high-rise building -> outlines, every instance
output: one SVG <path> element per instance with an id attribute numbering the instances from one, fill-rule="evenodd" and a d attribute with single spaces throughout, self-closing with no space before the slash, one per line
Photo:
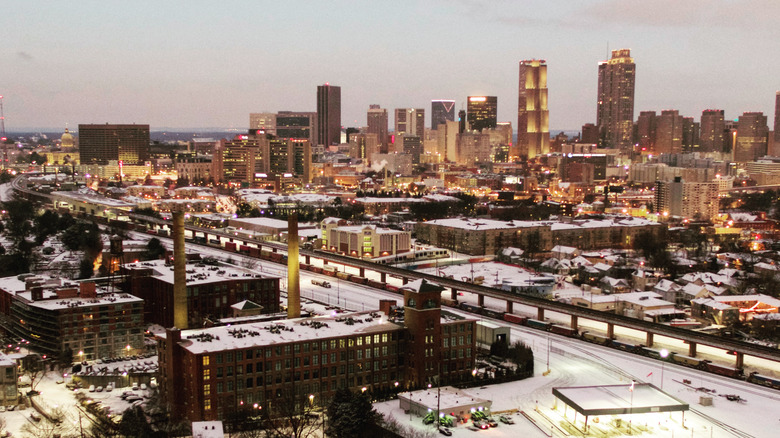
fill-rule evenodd
<path id="1" fill-rule="evenodd" d="M 467 116 L 466 111 L 461 109 L 458 113 L 458 132 L 461 133 L 465 132 L 467 124 Z"/>
<path id="2" fill-rule="evenodd" d="M 547 66 L 545 60 L 522 60 L 519 65 L 519 74 L 517 143 L 520 155 L 530 158 L 549 153 L 550 147 L 548 99 L 547 78 Z"/>
<path id="3" fill-rule="evenodd" d="M 338 86 L 332 86 L 327 83 L 317 87 L 317 144 L 327 146 L 340 143 L 341 137 L 341 88 Z"/>
<path id="4" fill-rule="evenodd" d="M 774 142 L 775 148 L 780 148 L 780 91 L 776 91 L 776 101 L 774 123 Z"/>
<path id="5" fill-rule="evenodd" d="M 357 133 L 350 135 L 348 143 L 349 143 L 349 153 L 352 158 L 359 159 L 363 159 L 371 161 L 373 156 L 378 153 L 381 153 L 377 135 L 373 133 Z"/>
<path id="6" fill-rule="evenodd" d="M 281 111 L 276 114 L 275 121 L 275 135 L 279 138 L 286 139 L 307 140 L 313 145 L 317 138 L 317 113 L 313 112 L 303 112 Z"/>
<path id="7" fill-rule="evenodd" d="M 396 142 L 400 142 L 400 146 L 396 148 L 401 152 L 411 155 L 412 164 L 416 165 L 420 164 L 420 156 L 423 151 L 421 138 L 419 136 L 410 134 L 405 134 L 396 138 Z"/>
<path id="8" fill-rule="evenodd" d="M 641 111 L 637 119 L 637 130 L 636 141 L 641 151 L 655 152 L 655 145 L 657 126 L 657 115 L 655 111 Z"/>
<path id="9" fill-rule="evenodd" d="M 375 134 L 377 139 L 379 149 L 378 152 L 387 153 L 388 139 L 388 116 L 387 109 L 382 109 L 379 105 L 371 104 L 367 113 L 367 128 L 366 133 L 371 134 Z M 364 158 L 371 158 L 369 156 Z"/>
<path id="10" fill-rule="evenodd" d="M 232 140 L 222 140 L 215 149 L 212 161 L 213 168 L 212 173 L 217 183 L 254 184 L 259 174 L 283 175 L 288 173 L 301 179 L 303 183 L 311 182 L 311 167 L 312 157 L 311 144 L 308 139 L 282 138 L 256 131 L 252 133 L 236 135 Z"/>
<path id="11" fill-rule="evenodd" d="M 142 164 L 149 159 L 150 136 L 149 131 L 149 125 L 121 124 L 79 124 L 79 151 L 81 164 L 106 164 L 110 161 L 121 161 L 125 164 Z"/>
<path id="12" fill-rule="evenodd" d="M 592 123 L 587 123 L 582 126 L 582 132 L 580 138 L 580 143 L 590 144 L 594 144 L 598 143 L 599 135 L 598 127 Z"/>
<path id="13" fill-rule="evenodd" d="M 271 113 L 266 112 L 262 113 L 250 113 L 250 120 L 249 129 L 253 131 L 261 130 L 269 134 L 276 135 L 276 113 Z"/>
<path id="14" fill-rule="evenodd" d="M 696 152 L 700 150 L 700 124 L 694 121 L 693 117 L 683 117 L 682 138 L 682 149 L 684 153 Z"/>
<path id="15" fill-rule="evenodd" d="M 719 206 L 718 195 L 718 182 L 684 182 L 681 177 L 675 177 L 674 181 L 655 181 L 655 210 L 659 213 L 688 218 L 709 220 L 717 215 Z"/>
<path id="16" fill-rule="evenodd" d="M 455 100 L 431 100 L 431 129 L 437 129 L 440 124 L 444 124 L 448 121 L 455 121 L 455 113 L 454 108 L 455 104 Z"/>
<path id="17" fill-rule="evenodd" d="M 724 117 L 724 111 L 716 109 L 709 109 L 702 112 L 700 124 L 700 151 L 705 152 L 726 152 L 726 131 Z"/>
<path id="18" fill-rule="evenodd" d="M 397 108 L 395 111 L 395 125 L 394 134 L 397 135 L 408 134 L 415 135 L 421 138 L 423 137 L 425 128 L 424 123 L 424 109 L 402 108 Z"/>
<path id="19" fill-rule="evenodd" d="M 496 127 L 497 123 L 497 96 L 469 96 L 467 102 L 468 123 L 469 129 L 479 131 L 486 128 L 491 129 Z"/>
<path id="20" fill-rule="evenodd" d="M 683 119 L 678 110 L 664 110 L 657 118 L 656 136 L 655 143 L 655 152 L 659 154 L 678 154 L 682 152 L 683 132 Z"/>
<path id="21" fill-rule="evenodd" d="M 601 146 L 611 148 L 627 148 L 631 146 L 633 123 L 635 78 L 636 67 L 629 49 L 612 50 L 612 59 L 599 63 L 598 72 L 597 124 L 599 128 Z"/>
<path id="22" fill-rule="evenodd" d="M 754 161 L 766 155 L 768 146 L 768 132 L 767 117 L 761 112 L 745 112 L 739 118 L 737 128 L 736 141 L 734 149 L 734 162 L 745 162 Z"/>

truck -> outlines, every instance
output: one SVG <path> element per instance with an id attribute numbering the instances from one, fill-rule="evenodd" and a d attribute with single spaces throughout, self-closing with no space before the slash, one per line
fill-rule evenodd
<path id="1" fill-rule="evenodd" d="M 331 284 L 329 282 L 322 280 L 313 279 L 311 280 L 312 284 L 320 286 L 326 288 L 331 288 Z"/>

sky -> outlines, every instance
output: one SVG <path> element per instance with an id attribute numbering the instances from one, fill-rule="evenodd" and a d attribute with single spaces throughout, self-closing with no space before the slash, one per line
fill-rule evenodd
<path id="1" fill-rule="evenodd" d="M 763 111 L 773 122 L 775 93 L 780 87 L 780 25 L 780 1 L 768 0 L 521 0 L 205 1 L 10 1 L 4 2 L 0 32 L 0 95 L 4 96 L 6 131 L 76 128 L 79 123 L 149 123 L 152 129 L 248 128 L 250 112 L 316 111 L 316 86 L 326 83 L 342 86 L 342 125 L 365 126 L 368 106 L 375 103 L 391 110 L 404 107 L 426 108 L 426 125 L 430 124 L 430 100 L 454 99 L 459 110 L 469 95 L 497 95 L 499 121 L 511 121 L 516 130 L 519 60 L 546 59 L 548 67 L 550 130 L 579 130 L 582 124 L 595 121 L 598 62 L 607 59 L 608 49 L 630 48 L 637 65 L 635 118 L 643 110 L 675 109 L 698 120 L 703 109 L 724 109 L 727 118 L 736 119 L 743 111 Z"/>

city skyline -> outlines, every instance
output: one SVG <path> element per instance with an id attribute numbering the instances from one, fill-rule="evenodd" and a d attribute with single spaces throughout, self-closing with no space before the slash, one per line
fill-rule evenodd
<path id="1" fill-rule="evenodd" d="M 676 2 L 660 0 L 652 2 L 558 2 L 552 5 L 534 0 L 518 9 L 513 2 L 410 2 L 405 9 L 380 3 L 286 4 L 242 2 L 232 8 L 196 1 L 191 9 L 142 1 L 133 9 L 107 4 L 20 4 L 7 7 L 3 36 L 4 80 L 0 85 L 8 131 L 73 128 L 80 123 L 149 123 L 152 129 L 223 127 L 246 129 L 247 113 L 316 110 L 315 86 L 328 82 L 342 87 L 342 126 L 365 126 L 369 104 L 379 104 L 384 108 L 428 108 L 432 99 L 455 99 L 457 111 L 465 107 L 467 95 L 498 96 L 498 122 L 516 121 L 517 61 L 536 58 L 548 60 L 550 131 L 579 130 L 583 124 L 596 122 L 597 64 L 608 58 L 607 49 L 629 48 L 637 63 L 635 115 L 646 110 L 678 109 L 682 116 L 698 118 L 704 109 L 724 109 L 726 119 L 736 120 L 743 112 L 760 111 L 773 119 L 779 61 L 767 55 L 780 32 L 772 23 L 780 5 L 761 1 L 705 1 Z M 724 62 L 738 53 L 740 62 Z"/>

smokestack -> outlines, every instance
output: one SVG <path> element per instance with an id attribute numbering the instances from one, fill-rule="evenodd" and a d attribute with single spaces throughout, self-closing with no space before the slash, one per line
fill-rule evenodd
<path id="1" fill-rule="evenodd" d="M 188 328 L 188 306 L 186 292 L 186 261 L 184 231 L 184 215 L 183 211 L 173 211 L 173 217 L 174 267 L 174 285 L 173 289 L 174 293 L 173 306 L 174 327 L 183 330 Z"/>
<path id="2" fill-rule="evenodd" d="M 288 309 L 288 319 L 299 318 L 301 313 L 300 299 L 299 256 L 298 222 L 296 213 L 293 213 L 288 216 Z"/>

